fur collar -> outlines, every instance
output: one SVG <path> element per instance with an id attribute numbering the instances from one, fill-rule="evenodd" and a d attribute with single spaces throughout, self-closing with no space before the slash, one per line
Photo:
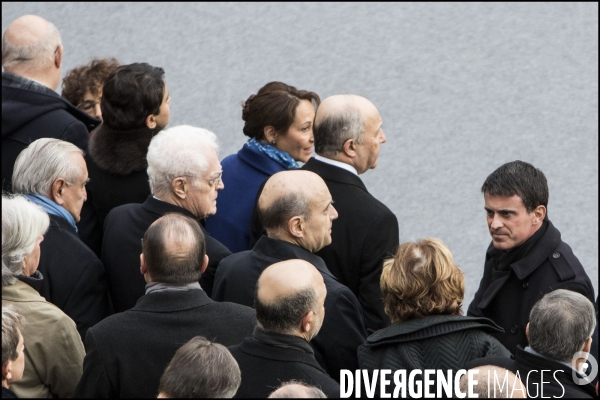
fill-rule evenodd
<path id="1" fill-rule="evenodd" d="M 89 145 L 89 154 L 93 161 L 101 168 L 113 174 L 122 175 L 127 175 L 133 172 L 147 169 L 147 163 L 146 156 L 149 144 L 153 136 L 161 130 L 157 129 L 153 130 L 146 128 L 118 131 L 101 124 L 92 134 Z"/>

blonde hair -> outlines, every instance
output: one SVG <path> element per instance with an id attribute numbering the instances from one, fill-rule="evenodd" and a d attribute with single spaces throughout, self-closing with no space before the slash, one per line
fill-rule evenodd
<path id="1" fill-rule="evenodd" d="M 432 315 L 462 315 L 461 305 L 465 290 L 463 273 L 454 262 L 451 251 L 441 240 L 433 238 L 426 238 L 413 242 L 407 242 L 400 245 L 394 258 L 385 260 L 380 282 L 386 313 L 394 323 Z"/>

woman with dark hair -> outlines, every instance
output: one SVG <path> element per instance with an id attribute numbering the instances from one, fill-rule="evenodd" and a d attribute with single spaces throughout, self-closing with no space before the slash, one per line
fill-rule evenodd
<path id="1" fill-rule="evenodd" d="M 320 104 L 320 98 L 316 93 L 298 89 L 281 82 L 270 82 L 261 88 L 256 95 L 251 95 L 243 105 L 242 118 L 245 122 L 243 133 L 250 138 L 238 153 L 228 156 L 222 161 L 223 173 L 222 177 L 225 187 L 219 194 L 217 201 L 217 213 L 206 220 L 206 228 L 213 237 L 225 245 L 234 253 L 250 249 L 251 236 L 251 218 L 258 190 L 262 183 L 272 175 L 280 171 L 299 168 L 298 162 L 307 162 L 311 156 L 314 141 L 313 128 L 316 107 Z"/>
<path id="2" fill-rule="evenodd" d="M 462 316 L 462 303 L 465 289 L 463 273 L 454 262 L 449 248 L 439 239 L 426 238 L 415 242 L 402 243 L 394 258 L 385 261 L 380 281 L 386 314 L 390 317 L 393 324 L 369 336 L 366 344 L 358 347 L 359 368 L 371 370 L 378 369 L 407 370 L 420 369 L 451 370 L 456 371 L 463 368 L 467 362 L 477 358 L 497 356 L 509 357 L 510 353 L 492 334 L 504 331 L 489 319 Z"/>

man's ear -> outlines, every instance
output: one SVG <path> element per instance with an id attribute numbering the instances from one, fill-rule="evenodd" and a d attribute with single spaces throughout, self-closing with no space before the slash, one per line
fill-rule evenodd
<path id="1" fill-rule="evenodd" d="M 59 45 L 55 53 L 54 58 L 54 64 L 57 69 L 60 69 L 62 65 L 62 62 L 64 49 L 62 45 Z"/>
<path id="2" fill-rule="evenodd" d="M 590 336 L 584 343 L 583 347 L 582 347 L 581 351 L 589 353 L 591 349 L 591 345 L 593 340 Z"/>
<path id="3" fill-rule="evenodd" d="M 208 255 L 206 253 L 203 260 L 203 263 L 201 269 L 201 273 L 204 273 L 208 265 L 209 259 Z"/>
<path id="4" fill-rule="evenodd" d="M 59 205 L 64 206 L 63 191 L 66 186 L 66 181 L 62 178 L 58 178 L 58 179 L 54 181 L 51 187 L 51 200 L 52 200 Z"/>
<path id="5" fill-rule="evenodd" d="M 13 361 L 9 360 L 2 366 L 2 375 L 4 378 L 2 379 L 6 379 L 9 383 L 12 378 L 12 362 Z"/>
<path id="6" fill-rule="evenodd" d="M 187 195 L 187 180 L 183 177 L 176 177 L 171 183 L 171 188 L 175 195 L 181 199 L 185 199 Z"/>
<path id="7" fill-rule="evenodd" d="M 272 126 L 267 126 L 263 128 L 264 135 L 269 144 L 276 144 L 278 134 L 274 127 Z"/>
<path id="8" fill-rule="evenodd" d="M 300 238 L 304 237 L 305 225 L 305 223 L 302 217 L 298 216 L 293 216 L 288 222 L 288 230 L 292 236 L 297 237 L 295 238 Z"/>
<path id="9" fill-rule="evenodd" d="M 142 275 L 146 275 L 148 272 L 147 265 L 143 253 L 141 253 L 140 256 L 140 271 Z"/>
<path id="10" fill-rule="evenodd" d="M 311 310 L 302 318 L 301 323 L 301 332 L 303 333 L 310 332 L 313 323 L 315 318 L 314 312 Z"/>
<path id="11" fill-rule="evenodd" d="M 546 207 L 542 205 L 538 205 L 534 211 L 533 210 L 534 218 L 534 222 L 535 224 L 543 222 L 547 212 Z"/>
<path id="12" fill-rule="evenodd" d="M 525 332 L 526 335 L 526 337 L 529 341 L 529 327 L 530 325 L 528 321 Z"/>
<path id="13" fill-rule="evenodd" d="M 351 158 L 355 158 L 356 156 L 356 148 L 357 142 L 353 139 L 347 139 L 344 143 L 342 149 L 346 156 Z"/>

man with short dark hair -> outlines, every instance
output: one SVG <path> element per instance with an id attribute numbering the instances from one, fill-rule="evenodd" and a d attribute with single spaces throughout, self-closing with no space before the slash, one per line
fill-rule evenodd
<path id="1" fill-rule="evenodd" d="M 178 348 L 195 336 L 203 336 L 226 346 L 239 343 L 244 337 L 250 335 L 255 326 L 255 312 L 251 308 L 229 303 L 216 303 L 209 299 L 198 283 L 201 274 L 206 268 L 208 259 L 205 253 L 204 234 L 196 221 L 189 217 L 176 213 L 165 215 L 154 222 L 144 234 L 140 270 L 147 282 L 145 295 L 141 297 L 133 309 L 110 316 L 88 330 L 82 378 L 73 397 L 156 397 L 160 376 Z"/>
<path id="2" fill-rule="evenodd" d="M 257 283 L 254 298 L 258 325 L 251 337 L 245 339 L 241 344 L 229 348 L 238 363 L 242 372 L 242 382 L 237 393 L 236 397 L 267 397 L 279 383 L 291 380 L 301 380 L 311 385 L 316 385 L 331 397 L 339 397 L 339 385 L 323 369 L 314 358 L 314 352 L 309 343 L 320 331 L 325 315 L 324 303 L 327 293 L 323 278 L 317 269 L 307 261 L 294 259 L 273 264 L 263 271 Z"/>
<path id="3" fill-rule="evenodd" d="M 488 176 L 482 187 L 489 230 L 493 240 L 487 251 L 483 276 L 478 290 L 469 307 L 468 315 L 490 318 L 504 329 L 504 333 L 493 334 L 513 355 L 519 345 L 523 347 L 527 345 L 525 330 L 532 307 L 544 294 L 559 288 L 579 292 L 593 302 L 594 291 L 587 274 L 569 246 L 561 240 L 560 233 L 549 220 L 547 214 L 548 196 L 548 183 L 542 171 L 523 161 L 514 161 L 503 165 Z"/>
<path id="4" fill-rule="evenodd" d="M 13 165 L 19 153 L 32 142 L 40 138 L 55 138 L 71 142 L 86 152 L 88 146 L 88 135 L 100 122 L 74 106 L 55 92 L 59 85 L 64 51 L 59 32 L 53 24 L 38 16 L 32 15 L 25 15 L 12 22 L 4 33 L 2 47 L 2 124 L 2 191 L 12 191 L 12 183 Z"/>
<path id="5" fill-rule="evenodd" d="M 266 182 L 258 200 L 258 213 L 260 221 L 268 234 L 262 236 L 251 250 L 234 254 L 222 260 L 217 269 L 213 291 L 213 299 L 219 301 L 230 301 L 251 306 L 254 302 L 254 289 L 261 273 L 271 264 L 290 259 L 301 259 L 314 265 L 323 277 L 328 294 L 325 302 L 326 316 L 320 334 L 311 341 L 318 362 L 333 379 L 339 379 L 341 369 L 358 369 L 357 347 L 364 342 L 366 335 L 360 305 L 353 293 L 333 276 L 321 258 L 313 254 L 331 242 L 332 222 L 338 217 L 331 196 L 324 181 L 316 174 L 309 171 L 294 170 L 280 172 L 271 176 Z"/>
<path id="6" fill-rule="evenodd" d="M 162 376 L 160 381 L 158 398 L 230 398 L 235 395 L 241 382 L 241 374 L 239 366 L 226 347 L 220 344 L 212 342 L 198 335 L 178 349 Z"/>
<path id="7" fill-rule="evenodd" d="M 384 312 L 379 282 L 384 259 L 392 257 L 399 242 L 399 233 L 397 217 L 386 206 L 370 194 L 358 175 L 376 167 L 381 144 L 387 140 L 382 127 L 382 119 L 376 107 L 366 98 L 355 95 L 334 95 L 324 100 L 317 110 L 314 130 L 316 158 L 311 158 L 302 168 L 317 173 L 323 178 L 334 200 L 339 216 L 332 234 L 332 243 L 315 253 L 323 259 L 331 272 L 357 296 L 363 310 L 365 325 L 370 330 L 382 329 L 391 323 Z"/>

